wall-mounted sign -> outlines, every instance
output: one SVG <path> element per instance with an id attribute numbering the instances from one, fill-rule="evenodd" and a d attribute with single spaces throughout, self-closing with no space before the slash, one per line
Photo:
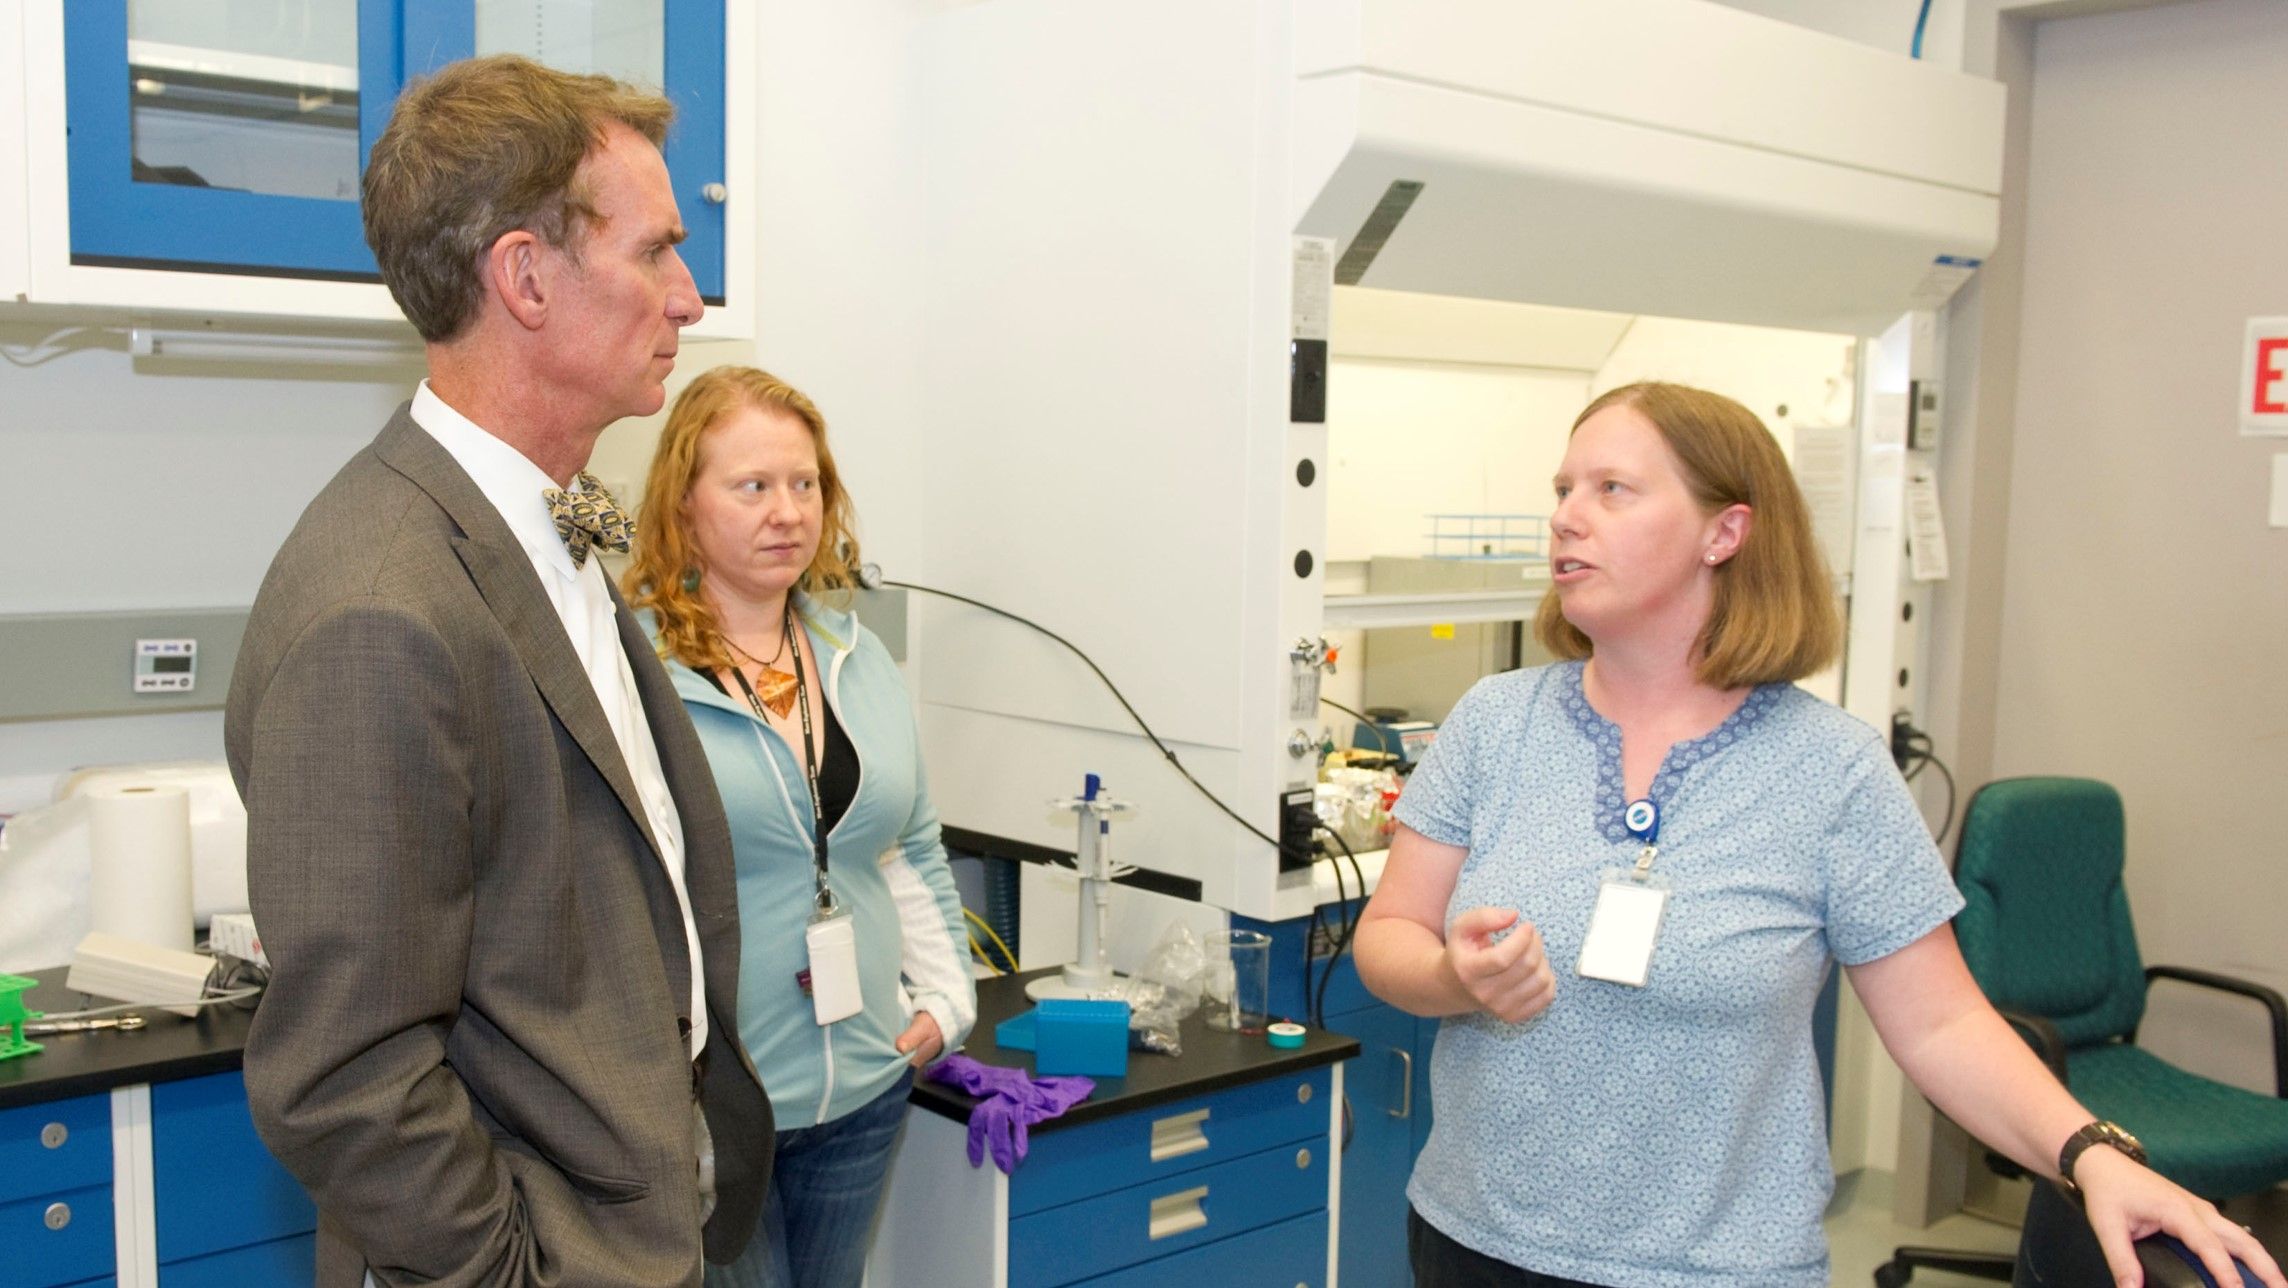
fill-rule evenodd
<path id="1" fill-rule="evenodd" d="M 2243 352 L 2243 372 L 2237 399 L 2242 435 L 2288 436 L 2288 317 L 2249 318 Z"/>

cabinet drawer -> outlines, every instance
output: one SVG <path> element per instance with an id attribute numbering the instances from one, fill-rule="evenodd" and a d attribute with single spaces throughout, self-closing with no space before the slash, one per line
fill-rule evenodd
<path id="1" fill-rule="evenodd" d="M 163 1264 L 308 1233 L 316 1229 L 315 1206 L 292 1176 L 274 1159 L 255 1132 L 239 1072 L 154 1084 L 151 1089 L 157 1258 Z"/>
<path id="2" fill-rule="evenodd" d="M 1248 1156 L 1011 1220 L 1009 1234 L 1009 1288 L 1053 1288 L 1212 1243 L 1324 1208 L 1328 1189 L 1327 1137 L 1323 1130 L 1316 1139 L 1285 1144 Z"/>
<path id="3" fill-rule="evenodd" d="M 1330 1070 L 1320 1068 L 1139 1111 L 1065 1130 L 1034 1133 L 1027 1158 L 1010 1177 L 1010 1210 L 1013 1217 L 1209 1166 L 1284 1143 L 1322 1139 L 1328 1134 Z"/>
<path id="4" fill-rule="evenodd" d="M 1282 1222 L 1242 1237 L 1231 1238 L 1085 1281 L 1075 1288 L 1164 1288 L 1172 1284 L 1215 1285 L 1263 1285 L 1267 1288 L 1324 1288 L 1327 1278 L 1329 1215 L 1323 1211 Z"/>
<path id="5" fill-rule="evenodd" d="M 37 1287 L 70 1284 L 112 1271 L 116 1260 L 112 1187 L 107 1183 L 98 1186 L 53 1193 L 0 1205 L 0 1249 L 5 1249 L 6 1282 Z"/>
<path id="6" fill-rule="evenodd" d="M 0 1203 L 94 1185 L 109 1185 L 112 1173 L 110 1098 L 106 1093 L 0 1111 Z"/>
<path id="7" fill-rule="evenodd" d="M 312 1233 L 159 1266 L 159 1288 L 246 1288 L 258 1284 L 266 1288 L 307 1288 L 315 1282 L 315 1237 Z"/>

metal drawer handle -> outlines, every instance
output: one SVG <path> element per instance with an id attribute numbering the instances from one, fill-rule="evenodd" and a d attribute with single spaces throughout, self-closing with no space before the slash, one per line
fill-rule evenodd
<path id="1" fill-rule="evenodd" d="M 1204 1129 L 1211 1112 L 1207 1107 L 1154 1121 L 1151 1129 L 1150 1160 L 1156 1163 L 1208 1149 L 1211 1144 Z"/>
<path id="2" fill-rule="evenodd" d="M 1402 1093 L 1401 1103 L 1398 1108 L 1385 1111 L 1393 1117 L 1401 1120 L 1411 1118 L 1413 1058 L 1411 1052 L 1394 1048 L 1392 1052 L 1403 1064 L 1401 1081 Z"/>
<path id="3" fill-rule="evenodd" d="M 1202 1228 L 1208 1224 L 1208 1217 L 1204 1210 L 1204 1202 L 1209 1192 L 1208 1186 L 1198 1186 L 1151 1201 L 1148 1231 L 1150 1239 L 1154 1241 Z"/>
<path id="4" fill-rule="evenodd" d="M 67 1126 L 60 1122 L 50 1122 L 43 1127 L 40 1138 L 44 1147 L 51 1150 L 59 1148 L 67 1142 L 69 1135 Z"/>
<path id="5" fill-rule="evenodd" d="M 43 1220 L 46 1228 L 52 1231 L 61 1231 L 69 1225 L 72 1213 L 68 1205 L 61 1202 L 50 1204 L 44 1213 Z"/>

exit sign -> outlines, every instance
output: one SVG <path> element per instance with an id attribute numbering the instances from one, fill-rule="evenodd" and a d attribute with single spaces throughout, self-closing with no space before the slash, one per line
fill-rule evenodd
<path id="1" fill-rule="evenodd" d="M 2245 435 L 2288 436 L 2288 317 L 2249 318 L 2243 352 L 2243 371 L 2237 398 L 2241 431 Z"/>

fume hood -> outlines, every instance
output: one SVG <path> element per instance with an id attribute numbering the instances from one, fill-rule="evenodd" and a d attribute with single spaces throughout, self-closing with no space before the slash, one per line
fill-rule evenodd
<path id="1" fill-rule="evenodd" d="M 1352 0 L 1298 7 L 1291 208 L 1297 232 L 1336 239 L 1338 284 L 1873 335 L 1922 298 L 1935 303 L 1995 244 L 2005 91 L 2000 84 L 1701 0 Z"/>

